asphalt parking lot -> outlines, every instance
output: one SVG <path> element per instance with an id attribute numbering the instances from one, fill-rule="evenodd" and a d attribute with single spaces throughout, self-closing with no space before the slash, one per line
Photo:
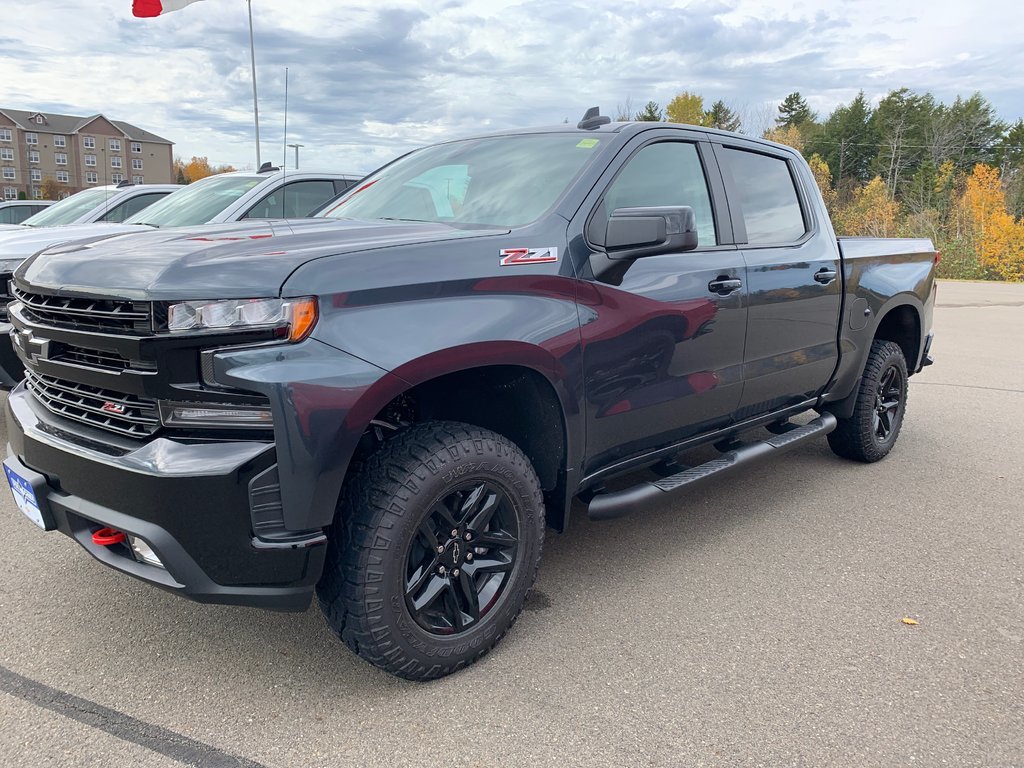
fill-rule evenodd
<path id="1" fill-rule="evenodd" d="M 938 363 L 911 381 L 909 414 L 896 451 L 879 465 L 859 466 L 834 457 L 823 441 L 636 517 L 596 525 L 579 516 L 569 534 L 549 536 L 536 590 L 516 628 L 481 664 L 430 685 L 401 682 L 365 664 L 333 639 L 316 608 L 298 616 L 192 604 L 108 570 L 60 534 L 43 534 L 21 516 L 6 490 L 0 496 L 0 766 L 537 766 L 757 766 L 1021 766 L 1024 755 L 1024 285 L 944 282 L 940 287 L 934 353 Z"/>

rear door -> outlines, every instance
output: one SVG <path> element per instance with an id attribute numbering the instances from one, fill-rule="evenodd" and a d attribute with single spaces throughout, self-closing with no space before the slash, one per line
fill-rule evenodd
<path id="1" fill-rule="evenodd" d="M 803 189 L 792 157 L 784 151 L 774 152 L 769 147 L 738 142 L 717 143 L 715 147 L 728 193 L 733 228 L 745 260 L 748 297 L 746 348 L 743 361 L 744 388 L 736 419 L 744 419 L 805 400 L 817 394 L 830 379 L 838 358 L 837 332 L 841 305 L 839 253 L 829 227 L 818 219 L 809 203 L 811 190 Z"/>
<path id="2" fill-rule="evenodd" d="M 585 278 L 579 292 L 586 397 L 588 473 L 670 445 L 700 432 L 727 425 L 739 402 L 746 317 L 743 257 L 732 241 L 722 183 L 710 149 L 702 134 L 667 130 L 644 132 L 624 150 L 625 161 L 613 166 L 599 185 L 597 202 L 591 204 L 587 228 L 606 226 L 607 216 L 617 208 L 688 205 L 695 210 L 700 244 L 695 250 L 636 259 L 618 285 Z"/>

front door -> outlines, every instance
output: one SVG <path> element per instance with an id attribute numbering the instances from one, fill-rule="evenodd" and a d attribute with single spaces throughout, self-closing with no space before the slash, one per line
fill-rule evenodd
<path id="1" fill-rule="evenodd" d="M 726 215 L 720 179 L 708 147 L 697 142 L 657 138 L 637 145 L 624 163 L 611 175 L 588 224 L 601 226 L 612 211 L 620 208 L 687 205 L 695 210 L 700 244 L 696 250 L 637 259 L 616 286 L 593 279 L 580 283 L 579 300 L 586 395 L 588 473 L 667 447 L 700 432 L 727 425 L 739 402 L 742 386 L 742 357 L 746 328 L 745 273 L 742 255 L 734 246 L 718 244 L 732 238 L 719 236 Z"/>

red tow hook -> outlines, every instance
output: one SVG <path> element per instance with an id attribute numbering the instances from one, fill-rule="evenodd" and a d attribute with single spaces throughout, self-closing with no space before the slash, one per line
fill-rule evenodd
<path id="1" fill-rule="evenodd" d="M 111 546 L 125 542 L 127 535 L 123 532 L 109 527 L 105 527 L 97 530 L 92 533 L 92 541 L 99 546 Z"/>

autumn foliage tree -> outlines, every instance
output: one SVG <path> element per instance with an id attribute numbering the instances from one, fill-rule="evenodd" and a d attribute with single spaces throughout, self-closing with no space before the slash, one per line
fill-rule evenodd
<path id="1" fill-rule="evenodd" d="M 180 158 L 174 159 L 172 168 L 176 183 L 189 184 L 212 175 L 235 171 L 236 169 L 229 165 L 211 166 L 206 156 L 193 156 L 187 163 Z"/>
<path id="2" fill-rule="evenodd" d="M 967 214 L 974 251 L 980 264 L 996 276 L 1006 280 L 1024 280 L 1024 223 L 1018 221 L 1007 211 L 1005 194 L 1000 182 L 999 169 L 983 164 L 977 164 L 967 179 L 962 204 Z"/>
<path id="3" fill-rule="evenodd" d="M 66 191 L 66 187 L 57 182 L 55 178 L 50 177 L 45 179 L 41 186 L 41 192 L 43 200 L 57 200 L 62 191 Z"/>
<path id="4" fill-rule="evenodd" d="M 665 111 L 668 122 L 701 126 L 705 124 L 706 115 L 703 104 L 703 98 L 699 95 L 684 91 L 672 99 L 667 105 Z"/>

